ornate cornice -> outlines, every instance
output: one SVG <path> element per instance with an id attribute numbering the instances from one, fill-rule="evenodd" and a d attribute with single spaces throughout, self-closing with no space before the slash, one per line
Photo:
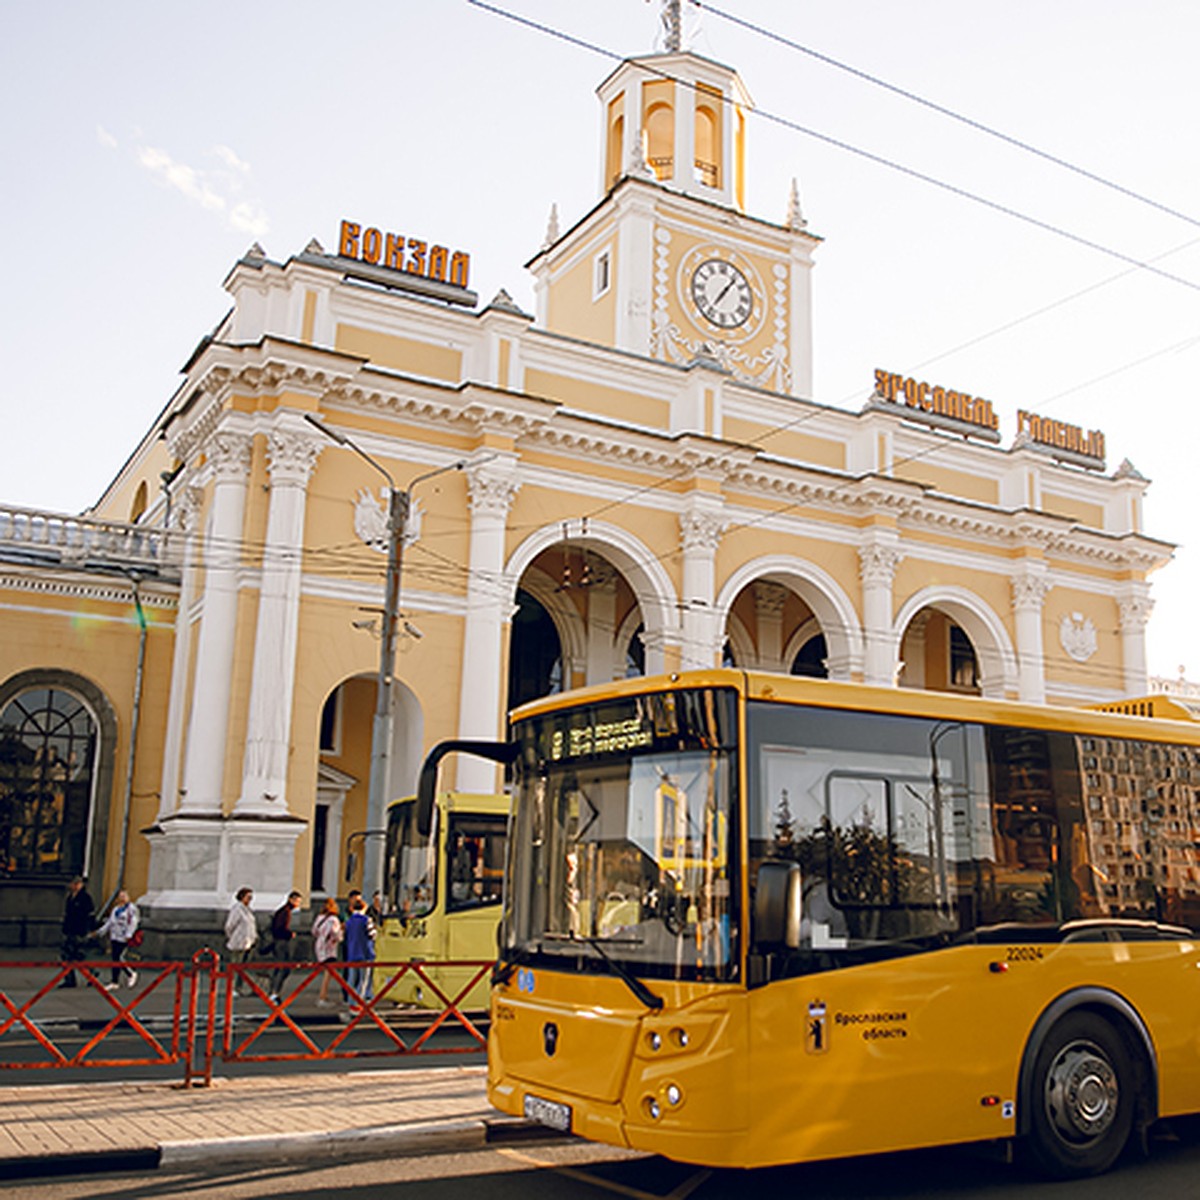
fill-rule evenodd
<path id="1" fill-rule="evenodd" d="M 0 591 L 9 591 L 119 604 L 128 604 L 131 600 L 131 588 L 128 582 L 101 582 L 57 575 L 47 575 L 44 568 L 39 568 L 37 574 L 0 572 Z M 158 590 L 148 590 L 144 583 L 138 595 L 144 607 L 172 611 L 178 607 L 178 595 Z M 123 616 L 120 619 L 123 623 L 127 618 Z"/>

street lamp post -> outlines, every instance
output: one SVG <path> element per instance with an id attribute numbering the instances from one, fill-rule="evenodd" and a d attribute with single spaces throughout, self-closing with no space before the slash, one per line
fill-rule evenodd
<path id="1" fill-rule="evenodd" d="M 312 414 L 305 414 L 305 419 L 327 437 L 357 454 L 384 476 L 388 483 L 389 497 L 387 524 L 388 553 L 375 712 L 373 720 L 366 825 L 364 836 L 362 890 L 368 901 L 383 887 L 386 821 L 392 740 L 392 683 L 403 564 L 403 546 L 407 530 L 413 490 L 417 484 L 444 473 L 465 468 L 466 460 L 461 460 L 417 476 L 403 489 L 398 488 L 391 473 L 349 438 L 325 424 Z"/>

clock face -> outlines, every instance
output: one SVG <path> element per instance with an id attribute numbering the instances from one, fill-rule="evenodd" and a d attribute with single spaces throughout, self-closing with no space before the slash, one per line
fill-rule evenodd
<path id="1" fill-rule="evenodd" d="M 746 276 L 734 263 L 714 258 L 701 262 L 691 276 L 691 297 L 700 314 L 713 325 L 723 329 L 731 329 L 743 326 L 753 312 L 753 292 Z"/>

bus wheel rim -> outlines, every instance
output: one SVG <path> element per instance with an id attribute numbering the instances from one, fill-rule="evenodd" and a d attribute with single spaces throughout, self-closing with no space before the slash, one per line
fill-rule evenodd
<path id="1" fill-rule="evenodd" d="M 1117 1075 L 1104 1052 L 1091 1042 L 1074 1042 L 1064 1047 L 1056 1057 L 1046 1077 L 1045 1100 L 1047 1114 L 1056 1131 L 1067 1140 L 1076 1143 L 1093 1141 L 1105 1134 L 1115 1121 L 1119 1102 L 1119 1091 Z"/>

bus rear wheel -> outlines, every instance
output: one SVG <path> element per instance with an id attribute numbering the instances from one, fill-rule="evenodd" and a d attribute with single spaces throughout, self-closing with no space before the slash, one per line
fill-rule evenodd
<path id="1" fill-rule="evenodd" d="M 1030 1109 L 1028 1148 L 1035 1164 L 1048 1174 L 1058 1178 L 1090 1176 L 1105 1171 L 1119 1158 L 1130 1136 L 1136 1099 L 1134 1074 L 1124 1042 L 1112 1024 L 1093 1013 L 1081 1012 L 1066 1016 L 1053 1027 L 1037 1055 L 1028 1102 Z"/>

